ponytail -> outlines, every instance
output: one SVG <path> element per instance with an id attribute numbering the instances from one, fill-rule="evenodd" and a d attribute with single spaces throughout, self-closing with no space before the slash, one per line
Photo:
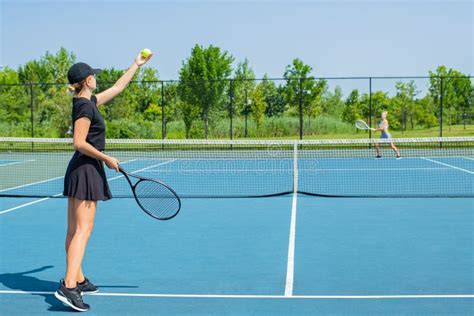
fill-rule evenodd
<path id="1" fill-rule="evenodd" d="M 85 85 L 85 79 L 84 81 L 77 83 L 76 83 L 69 85 L 68 90 L 69 94 L 70 94 L 75 97 L 76 96 L 81 92 Z"/>

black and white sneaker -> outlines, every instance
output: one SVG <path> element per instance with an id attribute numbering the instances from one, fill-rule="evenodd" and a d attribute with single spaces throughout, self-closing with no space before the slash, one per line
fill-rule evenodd
<path id="1" fill-rule="evenodd" d="M 77 283 L 77 287 L 81 294 L 89 294 L 96 293 L 100 290 L 86 278 L 85 279 L 82 283 Z"/>
<path id="2" fill-rule="evenodd" d="M 56 298 L 64 304 L 78 311 L 84 312 L 89 311 L 90 307 L 88 304 L 84 303 L 82 299 L 81 292 L 79 291 L 77 286 L 72 289 L 67 288 L 64 283 L 64 279 L 60 281 L 60 286 L 54 294 Z"/>
<path id="3" fill-rule="evenodd" d="M 374 158 L 376 159 L 380 159 L 383 157 L 380 155 L 378 155 Z"/>

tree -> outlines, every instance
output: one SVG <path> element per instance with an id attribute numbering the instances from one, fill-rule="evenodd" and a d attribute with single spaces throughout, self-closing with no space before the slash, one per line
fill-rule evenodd
<path id="1" fill-rule="evenodd" d="M 159 119 L 162 120 L 163 118 L 162 111 L 164 107 L 164 131 L 166 136 L 166 125 L 174 120 L 178 119 L 179 114 L 178 108 L 180 104 L 178 96 L 178 83 L 173 82 L 169 83 L 163 85 L 163 92 L 160 96 L 160 105 L 163 105 L 160 109 L 160 115 Z"/>
<path id="2" fill-rule="evenodd" d="M 234 83 L 234 92 L 233 113 L 240 113 L 246 115 L 250 114 L 249 104 L 248 100 L 249 100 L 255 86 L 255 75 L 246 58 L 244 61 L 238 64 L 235 74 Z"/>
<path id="3" fill-rule="evenodd" d="M 191 52 L 191 56 L 184 62 L 180 72 L 180 90 L 181 99 L 190 106 L 198 106 L 201 110 L 201 115 L 204 121 L 205 127 L 205 138 L 208 138 L 209 118 L 213 111 L 218 111 L 220 106 L 224 104 L 224 92 L 227 85 L 225 81 L 230 75 L 232 70 L 231 67 L 234 58 L 225 51 L 221 52 L 220 48 L 212 46 L 205 48 L 199 45 L 195 45 Z"/>
<path id="4" fill-rule="evenodd" d="M 343 120 L 349 123 L 354 123 L 356 120 L 361 118 L 361 115 L 359 107 L 359 91 L 356 89 L 354 89 L 346 100 L 344 109 L 342 115 Z"/>
<path id="5" fill-rule="evenodd" d="M 9 67 L 5 67 L 0 73 L 0 117 L 2 118 L 0 121 L 0 135 L 5 136 L 31 136 L 31 120 L 30 91 L 30 87 L 21 85 L 18 73 Z"/>
<path id="6" fill-rule="evenodd" d="M 390 101 L 387 92 L 379 91 L 375 91 L 377 92 L 372 93 L 372 116 L 374 119 L 373 123 L 372 121 L 372 126 L 374 126 L 377 124 L 377 120 L 379 119 L 382 112 L 388 110 L 390 105 Z M 366 117 L 368 120 L 368 116 L 363 116 Z"/>
<path id="7" fill-rule="evenodd" d="M 70 125 L 70 100 L 66 93 L 67 75 L 67 71 L 74 62 L 76 58 L 74 54 L 69 52 L 65 48 L 62 48 L 55 54 L 48 52 L 38 60 L 29 61 L 23 66 L 19 67 L 18 74 L 21 82 L 25 84 L 36 83 L 30 88 L 29 94 L 33 93 L 33 102 L 35 126 L 35 134 L 42 136 L 50 135 L 53 136 L 65 136 Z M 53 130 L 50 126 L 54 126 Z"/>
<path id="8" fill-rule="evenodd" d="M 100 110 L 106 120 L 115 120 L 127 118 L 130 119 L 136 119 L 139 113 L 140 115 L 138 104 L 139 100 L 138 95 L 140 91 L 135 84 L 130 84 L 126 89 L 107 104 L 107 106 L 101 107 Z M 96 93 L 99 93 L 109 88 L 124 74 L 124 70 L 118 70 L 114 68 L 105 69 L 97 75 L 97 89 Z M 138 74 L 136 74 L 132 80 L 134 81 L 138 78 Z"/>
<path id="9" fill-rule="evenodd" d="M 323 92 L 321 106 L 321 113 L 340 118 L 344 109 L 344 102 L 343 97 L 342 90 L 340 86 L 336 86 L 333 94 L 327 89 Z"/>
<path id="10" fill-rule="evenodd" d="M 48 89 L 48 95 L 44 94 L 40 94 L 36 98 L 38 106 L 37 116 L 35 122 L 35 136 L 50 137 L 71 137 L 70 128 L 72 124 L 71 119 L 72 103 L 71 105 L 70 97 L 65 89 L 61 86 L 55 85 L 51 85 Z"/>
<path id="11" fill-rule="evenodd" d="M 201 109 L 197 106 L 192 104 L 185 101 L 179 101 L 178 107 L 182 115 L 185 126 L 185 134 L 186 138 L 191 138 L 191 130 L 193 126 L 193 122 L 198 119 L 201 113 Z"/>
<path id="12" fill-rule="evenodd" d="M 453 70 L 452 75 L 456 77 L 452 78 L 453 82 L 453 87 L 455 95 L 453 99 L 455 111 L 454 115 L 457 119 L 461 116 L 457 114 L 463 114 L 468 112 L 474 110 L 474 107 L 472 103 L 471 95 L 471 91 L 472 87 L 471 85 L 470 78 L 464 75 L 460 71 Z M 458 120 L 455 124 L 459 124 Z"/>
<path id="13" fill-rule="evenodd" d="M 158 97 L 161 91 L 161 84 L 157 81 L 159 80 L 157 71 L 151 68 L 142 68 L 138 74 L 137 79 L 137 84 L 131 86 L 135 88 L 132 92 L 138 96 L 138 110 L 141 114 L 148 108 L 151 103 L 157 102 Z"/>
<path id="14" fill-rule="evenodd" d="M 427 128 L 433 127 L 437 125 L 437 120 L 436 115 L 438 106 L 430 95 L 427 95 L 421 99 L 415 101 L 417 104 L 416 108 L 419 109 L 418 123 Z"/>
<path id="15" fill-rule="evenodd" d="M 263 123 L 265 110 L 266 108 L 266 104 L 263 92 L 263 85 L 259 84 L 255 89 L 252 94 L 251 110 L 252 116 L 256 123 L 257 129 L 257 135 L 259 129 Z"/>
<path id="16" fill-rule="evenodd" d="M 415 98 L 420 92 L 417 88 L 413 80 L 409 81 L 411 82 L 405 83 L 399 80 L 396 84 L 396 88 L 397 92 L 393 100 L 396 107 L 394 114 L 400 118 L 402 125 L 402 131 L 407 129 L 407 121 L 409 121 L 412 129 L 414 129 L 414 122 L 416 118 L 416 107 Z"/>
<path id="17" fill-rule="evenodd" d="M 472 111 L 474 108 L 471 100 L 471 83 L 469 77 L 454 69 L 449 69 L 445 66 L 439 66 L 436 70 L 436 72 L 429 72 L 430 76 L 430 86 L 429 91 L 435 102 L 439 105 L 442 96 L 442 107 L 448 109 L 447 113 L 443 111 L 448 117 L 450 123 L 452 114 L 458 112 Z M 438 107 L 437 115 L 439 119 L 439 109 Z"/>
<path id="18" fill-rule="evenodd" d="M 274 81 L 268 79 L 268 75 L 265 74 L 261 83 L 262 88 L 262 92 L 266 103 L 265 115 L 269 117 L 282 115 L 281 114 L 285 111 L 286 107 L 284 92 L 284 88 L 280 86 L 277 87 Z"/>
<path id="19" fill-rule="evenodd" d="M 76 59 L 75 53 L 69 52 L 64 48 L 61 48 L 55 55 L 47 51 L 45 55 L 40 57 L 40 59 L 27 62 L 24 66 L 20 66 L 18 71 L 21 83 L 64 83 L 64 84 L 68 83 L 67 74 L 68 69 L 72 66 Z"/>
<path id="20" fill-rule="evenodd" d="M 299 106 L 301 96 L 301 102 L 303 114 L 311 117 L 316 115 L 320 112 L 321 96 L 327 84 L 325 80 L 317 80 L 312 76 L 310 74 L 313 68 L 308 65 L 306 65 L 299 59 L 294 59 L 291 65 L 287 66 L 283 77 L 287 80 L 286 88 L 286 99 L 289 106 Z"/>

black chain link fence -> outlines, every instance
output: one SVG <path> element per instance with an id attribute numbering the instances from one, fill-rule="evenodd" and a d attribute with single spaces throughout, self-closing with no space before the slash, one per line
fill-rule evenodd
<path id="1" fill-rule="evenodd" d="M 381 77 L 289 79 L 227 80 L 217 82 L 203 81 L 184 82 L 180 81 L 157 81 L 133 82 L 115 99 L 99 109 L 107 122 L 107 138 L 148 138 L 163 139 L 198 138 L 221 139 L 264 138 L 294 139 L 313 138 L 366 138 L 379 137 L 375 132 L 357 130 L 354 126 L 355 120 L 363 119 L 372 127 L 378 127 L 381 111 L 387 111 L 391 130 L 395 137 L 458 136 L 474 134 L 474 95 L 473 76 L 465 77 Z M 0 136 L 35 137 L 71 137 L 71 99 L 65 84 L 31 83 L 32 84 L 0 85 Z M 98 82 L 96 94 L 114 85 L 106 82 Z M 455 81 L 460 78 L 470 80 L 462 86 Z"/>

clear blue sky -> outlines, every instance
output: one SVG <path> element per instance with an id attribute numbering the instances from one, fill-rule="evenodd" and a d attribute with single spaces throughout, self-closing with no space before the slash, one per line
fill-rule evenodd
<path id="1" fill-rule="evenodd" d="M 271 77 L 282 77 L 285 68 L 296 56 L 314 68 L 313 76 L 381 76 L 424 75 L 442 64 L 468 74 L 474 74 L 474 1 L 281 1 L 198 1 L 43 1 L 1 0 L 1 45 L 0 64 L 15 68 L 30 60 L 37 59 L 47 51 L 56 52 L 61 46 L 75 53 L 79 61 L 84 61 L 96 67 L 109 68 L 126 68 L 140 49 L 148 46 L 156 53 L 149 65 L 159 71 L 160 79 L 176 79 L 182 62 L 189 56 L 192 47 L 197 43 L 206 46 L 212 44 L 226 50 L 236 58 L 236 63 L 247 57 L 258 78 L 266 73 Z"/>

